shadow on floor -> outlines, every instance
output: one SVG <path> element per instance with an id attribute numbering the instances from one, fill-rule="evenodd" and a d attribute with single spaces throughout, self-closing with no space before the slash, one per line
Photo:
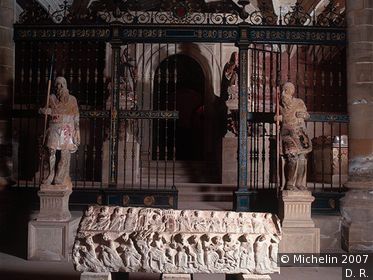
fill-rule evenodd
<path id="1" fill-rule="evenodd" d="M 39 200 L 35 191 L 25 192 L 18 192 L 7 189 L 4 189 L 0 191 L 0 251 L 20 258 L 27 259 L 27 251 L 28 223 L 31 218 L 31 214 L 36 207 L 39 207 L 35 204 Z"/>

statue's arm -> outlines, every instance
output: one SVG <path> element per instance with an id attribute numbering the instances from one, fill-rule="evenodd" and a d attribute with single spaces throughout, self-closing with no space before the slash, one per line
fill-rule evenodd
<path id="1" fill-rule="evenodd" d="M 278 111 L 276 108 L 276 113 L 274 117 L 274 121 L 277 122 L 282 122 L 283 120 L 282 111 L 283 111 L 281 107 L 282 106 L 277 105 L 279 106 Z"/>
<path id="2" fill-rule="evenodd" d="M 299 103 L 300 103 L 298 108 L 299 108 L 296 112 L 296 116 L 297 118 L 301 118 L 305 119 L 305 120 L 310 118 L 310 114 L 307 111 L 307 109 L 303 101 L 304 100 L 299 99 Z"/>
<path id="3" fill-rule="evenodd" d="M 41 108 L 39 108 L 39 114 L 50 115 L 52 115 L 52 108 L 56 107 L 55 106 L 55 102 L 54 95 L 51 95 L 49 98 L 49 105 L 45 104 L 45 107 Z"/>

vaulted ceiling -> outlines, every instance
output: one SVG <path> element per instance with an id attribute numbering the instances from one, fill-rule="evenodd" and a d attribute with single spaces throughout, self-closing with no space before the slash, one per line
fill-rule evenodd
<path id="1" fill-rule="evenodd" d="M 272 8 L 276 15 L 280 15 L 280 11 L 285 13 L 298 1 L 306 11 L 309 12 L 316 10 L 316 15 L 323 11 L 324 7 L 329 4 L 330 0 L 251 0 L 249 5 L 246 6 L 246 11 L 251 12 L 257 10 L 262 10 L 264 5 L 268 8 Z M 61 9 L 65 3 L 71 4 L 75 12 L 84 10 L 91 5 L 106 1 L 102 0 L 37 0 L 40 4 L 42 6 L 51 13 Z M 136 3 L 140 3 L 142 9 L 147 10 L 155 9 L 160 6 L 164 2 L 174 2 L 176 1 L 154 0 L 141 0 Z M 203 1 L 207 4 L 212 4 L 224 2 L 226 3 L 233 2 L 237 7 L 242 6 L 238 4 L 239 0 L 197 0 L 199 1 Z M 345 5 L 345 0 L 334 0 L 334 3 L 338 6 L 339 10 L 343 10 Z M 15 0 L 21 9 L 23 7 L 31 0 Z M 134 2 L 134 0 L 110 0 L 113 2 L 126 4 L 124 3 Z"/>

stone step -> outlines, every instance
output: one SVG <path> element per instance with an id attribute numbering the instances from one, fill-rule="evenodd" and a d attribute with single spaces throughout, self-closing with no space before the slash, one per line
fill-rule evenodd
<path id="1" fill-rule="evenodd" d="M 141 175 L 146 181 L 148 177 L 151 177 L 151 182 L 156 182 L 156 178 L 158 175 L 158 181 L 164 181 L 165 175 L 168 182 L 172 182 L 173 178 L 175 178 L 175 183 L 199 183 L 203 182 L 218 183 L 219 181 L 219 176 L 217 168 L 215 162 L 194 162 L 187 161 L 183 162 L 179 161 L 174 164 L 173 166 L 173 162 L 169 162 L 159 161 L 157 167 L 157 162 L 152 161 L 143 165 L 141 169 Z"/>
<path id="2" fill-rule="evenodd" d="M 172 167 L 168 167 L 166 171 L 165 168 L 158 168 L 158 170 L 155 168 L 149 168 L 151 169 L 146 168 L 142 168 L 141 171 L 143 175 L 146 175 L 151 174 L 149 175 L 154 176 L 157 174 L 162 174 L 162 175 L 166 174 L 172 176 L 173 172 L 174 171 L 175 176 L 176 175 L 191 175 L 198 176 L 215 175 L 217 172 L 217 170 L 211 169 L 200 169 L 202 170 L 183 168 L 176 168 L 178 169 L 173 170 Z"/>
<path id="3" fill-rule="evenodd" d="M 185 174 L 186 175 L 179 175 L 175 174 L 174 178 L 173 178 L 172 174 L 167 174 L 166 179 L 166 185 L 168 185 L 172 184 L 173 180 L 174 179 L 176 184 L 177 183 L 218 183 L 219 179 L 215 176 L 211 175 L 212 176 L 197 176 Z M 162 186 L 165 182 L 165 178 L 164 174 L 158 174 L 158 184 Z M 151 185 L 155 185 L 157 181 L 155 174 L 150 176 L 150 183 Z M 146 174 L 142 174 L 142 180 L 143 184 L 147 184 L 148 182 L 148 175 Z"/>
<path id="4" fill-rule="evenodd" d="M 146 160 L 141 161 L 143 167 L 148 167 L 150 164 L 150 167 L 156 167 L 158 163 L 158 167 L 164 167 L 167 163 L 167 166 L 173 166 L 173 163 L 177 169 L 179 167 L 183 167 L 194 168 L 192 167 L 198 168 L 202 167 L 205 168 L 211 166 L 215 167 L 216 169 L 217 163 L 213 161 L 175 161 L 175 163 L 171 160 L 166 160 L 168 161 L 163 160 L 159 160 L 158 162 L 156 160 L 152 160 L 148 161 Z"/>
<path id="5" fill-rule="evenodd" d="M 220 201 L 221 202 L 233 202 L 233 193 L 236 189 L 236 186 L 232 185 L 210 184 L 184 184 L 182 185 L 175 185 L 179 192 L 178 199 L 182 202 L 194 202 L 198 201 L 203 202 L 201 201 L 210 202 L 214 201 L 216 202 Z"/>

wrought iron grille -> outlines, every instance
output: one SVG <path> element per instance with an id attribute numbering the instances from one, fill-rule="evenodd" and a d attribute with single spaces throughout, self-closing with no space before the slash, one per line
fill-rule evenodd
<path id="1" fill-rule="evenodd" d="M 315 5 L 304 7 L 298 2 L 288 10 L 281 7 L 277 10 L 262 3 L 257 7 L 248 5 L 248 1 L 221 1 L 210 3 L 196 0 L 180 1 L 115 1 L 97 1 L 83 9 L 66 1 L 59 11 L 44 10 L 36 1 L 29 1 L 31 7 L 25 9 L 15 27 L 16 55 L 16 84 L 13 108 L 13 129 L 14 157 L 18 159 L 13 167 L 18 186 L 37 186 L 43 168 L 37 168 L 40 161 L 32 151 L 40 146 L 38 139 L 42 128 L 36 112 L 42 106 L 46 83 L 47 66 L 51 52 L 59 53 L 54 74 L 67 76 L 69 89 L 78 99 L 81 112 L 82 146 L 73 159 L 73 179 L 75 188 L 102 188 L 115 186 L 119 189 L 165 189 L 174 186 L 177 153 L 175 136 L 179 114 L 175 94 L 179 83 L 178 64 L 182 59 L 175 50 L 184 43 L 197 42 L 237 44 L 240 56 L 240 104 L 237 115 L 239 163 L 238 190 L 244 191 L 278 187 L 276 152 L 274 141 L 276 135 L 273 121 L 275 92 L 281 82 L 291 80 L 296 86 L 297 96 L 303 99 L 312 116 L 307 125 L 312 137 L 321 146 L 311 157 L 311 163 L 322 162 L 317 166 L 310 165 L 309 180 L 315 188 L 342 188 L 345 165 L 347 125 L 346 106 L 346 95 L 344 7 L 338 7 L 333 0 L 322 11 Z M 107 70 L 104 64 L 105 59 L 110 62 Z M 110 73 L 109 79 L 104 80 L 105 73 Z M 146 200 L 152 205 L 152 197 Z M 150 64 L 144 58 L 147 54 Z M 129 198 L 123 197 L 127 204 Z"/>
<path id="2" fill-rule="evenodd" d="M 85 182 L 90 180 L 92 187 L 100 175 L 101 165 L 100 161 L 102 152 L 101 145 L 104 136 L 103 131 L 104 123 L 99 114 L 93 112 L 102 112 L 105 98 L 103 73 L 104 69 L 105 44 L 97 42 L 62 42 L 46 43 L 34 41 L 16 44 L 16 74 L 15 92 L 13 104 L 13 145 L 17 146 L 14 167 L 18 185 L 31 186 L 38 186 L 44 169 L 40 167 L 42 150 L 41 146 L 43 131 L 43 121 L 37 110 L 45 105 L 46 99 L 48 72 L 52 53 L 56 53 L 54 72 L 54 77 L 61 76 L 66 77 L 70 93 L 77 98 L 81 112 L 82 146 L 74 156 L 72 162 L 74 172 L 72 176 L 76 186 L 78 181 L 85 177 Z"/>
<path id="3" fill-rule="evenodd" d="M 315 189 L 334 189 L 341 190 L 347 178 L 347 146 L 348 124 L 346 95 L 345 48 L 336 46 L 278 45 L 253 44 L 249 49 L 249 74 L 250 78 L 248 86 L 249 100 L 248 146 L 249 168 L 248 184 L 250 189 L 257 189 L 277 186 L 281 178 L 277 178 L 276 141 L 276 128 L 274 120 L 277 87 L 286 81 L 290 81 L 294 83 L 296 90 L 296 97 L 301 98 L 305 103 L 311 116 L 307 123 L 308 134 L 314 145 L 313 152 L 309 155 L 308 184 Z"/>

